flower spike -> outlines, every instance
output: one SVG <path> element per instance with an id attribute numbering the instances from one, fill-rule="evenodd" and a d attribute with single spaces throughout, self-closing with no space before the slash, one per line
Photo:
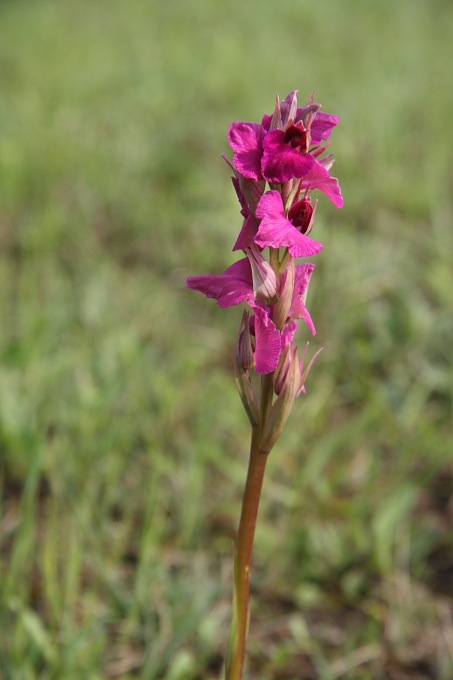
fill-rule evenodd
<path id="1" fill-rule="evenodd" d="M 273 113 L 262 116 L 261 123 L 237 121 L 230 126 L 228 136 L 234 160 L 225 159 L 232 171 L 232 181 L 240 206 L 241 225 L 232 250 L 243 251 L 243 256 L 222 273 L 188 277 L 187 286 L 215 300 L 222 309 L 245 303 L 237 338 L 234 360 L 234 374 L 240 398 L 252 428 L 250 456 L 241 516 L 235 547 L 233 619 L 224 680 L 242 680 L 249 619 L 251 559 L 258 506 L 267 458 L 284 430 L 296 398 L 304 393 L 307 377 L 322 348 L 317 350 L 306 365 L 307 341 L 300 359 L 295 337 L 299 326 L 315 335 L 316 329 L 307 306 L 307 292 L 316 265 L 310 262 L 297 263 L 296 259 L 316 257 L 323 249 L 323 244 L 312 238 L 318 203 L 311 195 L 314 190 L 324 193 L 338 209 L 344 205 L 339 180 L 330 174 L 334 159 L 327 151 L 332 132 L 340 120 L 338 116 L 323 112 L 312 95 L 305 107 L 298 107 L 298 93 L 295 89 L 282 101 L 277 94 Z"/>

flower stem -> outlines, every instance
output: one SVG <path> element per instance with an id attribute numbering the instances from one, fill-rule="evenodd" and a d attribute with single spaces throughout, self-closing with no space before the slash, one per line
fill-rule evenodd
<path id="1" fill-rule="evenodd" d="M 234 583 L 234 608 L 229 651 L 227 660 L 225 676 L 226 680 L 242 680 L 249 624 L 250 602 L 250 580 L 254 538 L 258 511 L 265 469 L 268 457 L 267 453 L 261 452 L 261 437 L 264 430 L 267 416 L 272 403 L 272 374 L 263 375 L 260 411 L 260 426 L 252 428 L 252 434 L 249 463 L 235 548 Z"/>

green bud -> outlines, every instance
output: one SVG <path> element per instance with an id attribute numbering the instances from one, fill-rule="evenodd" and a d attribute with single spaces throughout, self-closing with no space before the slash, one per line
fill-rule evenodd
<path id="1" fill-rule="evenodd" d="M 264 453 L 269 453 L 279 438 L 285 426 L 292 408 L 295 399 L 299 390 L 301 375 L 297 347 L 292 352 L 288 354 L 290 358 L 283 386 L 269 413 L 267 418 L 261 445 L 261 451 Z"/>

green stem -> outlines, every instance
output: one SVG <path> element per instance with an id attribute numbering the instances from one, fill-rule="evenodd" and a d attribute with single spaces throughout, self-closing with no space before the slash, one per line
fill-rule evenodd
<path id="1" fill-rule="evenodd" d="M 265 428 L 266 418 L 272 404 L 272 374 L 263 376 L 262 383 L 260 414 L 260 427 L 253 427 L 248 470 L 242 504 L 241 514 L 235 548 L 235 558 L 234 579 L 235 583 L 233 620 L 229 652 L 226 669 L 225 680 L 242 680 L 248 632 L 250 605 L 250 579 L 255 530 L 264 474 L 268 456 L 261 452 L 261 435 Z"/>

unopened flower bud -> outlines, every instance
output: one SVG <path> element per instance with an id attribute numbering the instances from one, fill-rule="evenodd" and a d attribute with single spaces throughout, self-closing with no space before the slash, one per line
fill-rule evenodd
<path id="1" fill-rule="evenodd" d="M 304 368 L 305 361 L 309 343 L 307 342 L 304 349 L 300 363 L 300 376 L 299 387 L 296 396 L 306 392 L 305 385 L 306 380 L 313 364 L 319 354 L 323 351 L 322 347 L 318 349 L 311 359 L 307 367 Z"/>
<path id="2" fill-rule="evenodd" d="M 287 319 L 291 306 L 294 294 L 295 276 L 295 270 L 294 259 L 290 256 L 288 266 L 282 278 L 280 297 L 274 307 L 273 318 L 275 324 L 277 328 L 282 329 Z"/>
<path id="3" fill-rule="evenodd" d="M 277 275 L 268 261 L 265 259 L 260 250 L 254 243 L 246 251 L 252 269 L 253 287 L 256 300 L 268 301 L 274 299 L 277 293 L 279 284 Z"/>
<path id="4" fill-rule="evenodd" d="M 280 105 L 281 125 L 281 129 L 285 129 L 295 120 L 297 112 L 297 90 L 290 93 L 286 98 Z"/>
<path id="5" fill-rule="evenodd" d="M 223 158 L 233 172 L 232 182 L 242 208 L 241 212 L 244 217 L 254 214 L 259 201 L 264 192 L 265 186 L 265 180 L 256 180 L 244 177 L 243 175 L 239 173 L 235 167 L 227 157 L 223 155 Z"/>
<path id="6" fill-rule="evenodd" d="M 278 365 L 274 373 L 273 380 L 274 391 L 278 396 L 282 391 L 287 379 L 289 370 L 291 365 L 294 352 L 297 349 L 292 345 L 287 345 L 280 356 Z"/>
<path id="7" fill-rule="evenodd" d="M 253 428 L 259 424 L 259 410 L 257 400 L 253 386 L 250 379 L 249 369 L 253 367 L 255 363 L 250 329 L 249 313 L 245 310 L 243 314 L 237 339 L 234 365 L 235 379 L 240 397 Z"/>
<path id="8" fill-rule="evenodd" d="M 313 121 L 318 111 L 322 108 L 320 104 L 313 103 L 313 97 L 312 97 L 308 106 L 304 109 L 300 119 L 303 123 L 306 128 L 310 129 Z"/>
<path id="9" fill-rule="evenodd" d="M 297 178 L 292 178 L 282 184 L 281 193 L 283 204 L 286 210 L 291 207 L 296 197 L 300 192 L 301 179 Z"/>
<path id="10" fill-rule="evenodd" d="M 269 453 L 279 438 L 284 428 L 289 416 L 300 385 L 300 369 L 297 348 L 292 348 L 288 354 L 290 359 L 283 386 L 269 413 L 262 441 L 261 450 L 265 453 Z"/>
<path id="11" fill-rule="evenodd" d="M 276 98 L 276 103 L 269 127 L 270 130 L 277 128 L 282 129 L 281 101 L 279 96 L 277 93 Z"/>
<path id="12" fill-rule="evenodd" d="M 255 363 L 254 355 L 250 330 L 249 311 L 244 310 L 237 338 L 236 346 L 235 365 L 239 368 L 244 371 L 254 367 Z"/>

